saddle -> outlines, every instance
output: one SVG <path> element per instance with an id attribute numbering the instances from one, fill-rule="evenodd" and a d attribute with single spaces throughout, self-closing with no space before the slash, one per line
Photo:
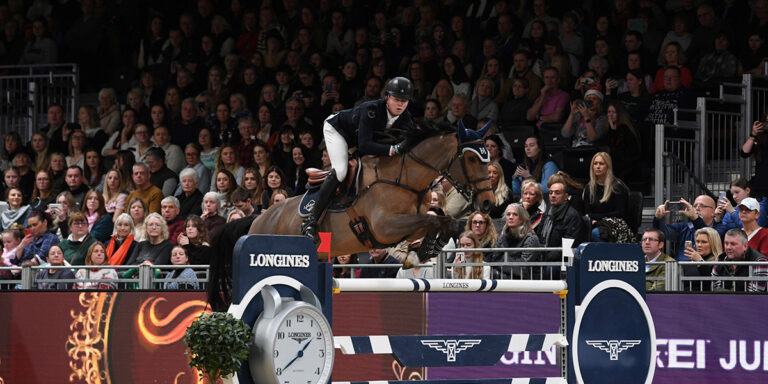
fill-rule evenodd
<path id="1" fill-rule="evenodd" d="M 352 154 L 349 159 L 348 171 L 344 182 L 340 184 L 328 207 L 328 211 L 333 212 L 338 212 L 343 211 L 352 204 L 355 200 L 358 188 L 357 187 L 361 176 L 360 157 Z M 301 217 L 307 217 L 310 213 L 315 202 L 318 189 L 330 174 L 330 170 L 323 170 L 315 168 L 308 168 L 306 172 L 308 176 L 307 191 L 303 196 L 298 208 L 298 212 Z"/>

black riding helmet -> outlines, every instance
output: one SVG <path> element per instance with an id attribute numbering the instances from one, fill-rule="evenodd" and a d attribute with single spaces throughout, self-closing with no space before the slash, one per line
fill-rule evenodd
<path id="1" fill-rule="evenodd" d="M 412 100 L 413 96 L 413 86 L 410 80 L 404 77 L 394 77 L 386 86 L 386 94 L 391 95 L 400 99 Z"/>

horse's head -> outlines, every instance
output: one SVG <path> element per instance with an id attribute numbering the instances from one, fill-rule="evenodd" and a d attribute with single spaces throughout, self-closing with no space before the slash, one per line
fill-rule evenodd
<path id="1" fill-rule="evenodd" d="M 489 212 L 495 201 L 494 195 L 487 168 L 490 159 L 490 155 L 485 145 L 483 137 L 491 125 L 490 120 L 480 131 L 467 130 L 462 121 L 459 120 L 457 134 L 457 161 L 452 163 L 449 172 L 454 175 L 461 175 L 451 183 L 468 201 L 474 201 L 476 208 L 485 213 Z M 460 169 L 453 169 L 459 167 Z"/>

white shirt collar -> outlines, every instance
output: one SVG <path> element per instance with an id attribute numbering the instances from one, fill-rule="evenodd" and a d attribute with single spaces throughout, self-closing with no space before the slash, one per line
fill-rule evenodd
<path id="1" fill-rule="evenodd" d="M 394 123 L 400 116 L 401 115 L 395 116 L 393 116 L 387 109 L 387 125 L 386 123 L 387 128 L 391 127 Z"/>

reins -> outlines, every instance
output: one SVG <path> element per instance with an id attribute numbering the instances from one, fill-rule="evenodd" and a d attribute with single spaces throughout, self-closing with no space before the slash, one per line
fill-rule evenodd
<path id="1" fill-rule="evenodd" d="M 419 164 L 433 171 L 453 185 L 456 190 L 468 201 L 473 201 L 475 193 L 493 189 L 491 187 L 479 188 L 475 186 L 476 183 L 491 179 L 488 175 L 474 179 L 470 178 L 467 169 L 463 149 L 471 145 L 482 143 L 482 140 L 474 140 L 464 143 L 460 143 L 444 170 L 440 169 L 417 156 L 411 151 L 401 156 L 398 174 L 394 181 L 379 178 L 377 162 L 373 164 L 375 180 L 360 190 L 360 195 L 369 190 L 375 185 L 379 183 L 390 185 L 400 188 L 417 195 L 417 212 L 418 214 L 421 203 L 426 193 L 430 190 L 431 182 L 426 188 L 419 190 L 401 182 L 402 176 L 406 167 L 405 163 L 406 157 L 409 157 Z M 461 183 L 451 175 L 450 170 L 456 160 L 460 160 L 461 167 L 463 175 L 467 182 L 466 184 Z"/>

